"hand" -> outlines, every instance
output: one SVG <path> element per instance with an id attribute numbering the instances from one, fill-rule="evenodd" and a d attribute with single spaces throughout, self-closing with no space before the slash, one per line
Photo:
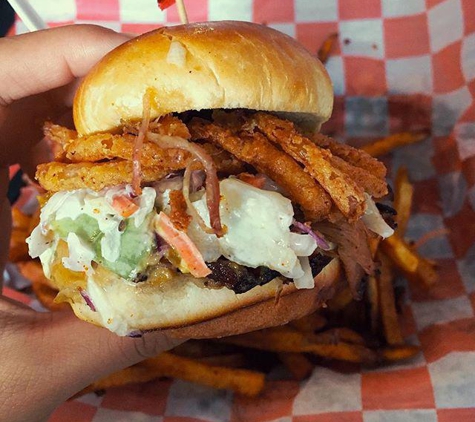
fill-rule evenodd
<path id="1" fill-rule="evenodd" d="M 71 312 L 51 313 L 38 313 L 0 296 L 0 420 L 19 421 L 43 421 L 58 405 L 93 381 L 174 346 L 180 342 L 159 334 L 152 334 L 136 339 L 118 337 L 104 329 L 79 321 Z M 8 185 L 8 165 L 18 162 L 28 171 L 47 158 L 48 152 L 43 143 L 38 142 L 42 137 L 41 126 L 47 118 L 53 121 L 71 108 L 74 90 L 77 83 L 100 58 L 113 48 L 127 40 L 126 36 L 100 27 L 85 25 L 78 25 L 53 29 L 0 40 L 0 142 L 0 278 L 8 255 L 10 225 L 10 209 L 6 196 Z"/>

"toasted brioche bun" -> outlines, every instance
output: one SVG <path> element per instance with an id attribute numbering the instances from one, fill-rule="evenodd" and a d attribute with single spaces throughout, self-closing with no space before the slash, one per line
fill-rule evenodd
<path id="1" fill-rule="evenodd" d="M 143 97 L 146 92 L 152 97 L 151 114 L 153 118 L 173 112 L 209 109 L 232 109 L 239 108 L 265 111 L 282 112 L 285 117 L 295 121 L 308 130 L 315 130 L 330 117 L 333 104 L 333 91 L 330 79 L 323 65 L 294 39 L 280 32 L 262 25 L 245 22 L 225 21 L 193 24 L 162 28 L 145 34 L 129 41 L 111 52 L 97 64 L 85 79 L 76 94 L 74 105 L 74 122 L 79 135 L 115 130 L 125 121 L 139 121 L 143 116 Z M 185 53 L 183 58 L 176 57 L 174 53 Z"/>
<path id="2" fill-rule="evenodd" d="M 75 290 L 68 289 L 63 279 L 59 280 L 56 271 L 64 278 L 64 269 L 55 264 L 52 269 L 52 280 L 59 290 L 63 300 L 69 301 L 76 316 L 83 320 L 108 329 L 122 336 L 154 330 L 164 330 L 174 337 L 203 338 L 222 337 L 252 331 L 261 328 L 285 324 L 289 321 L 311 313 L 331 298 L 340 284 L 341 276 L 340 261 L 336 257 L 315 277 L 315 288 L 297 290 L 293 283 L 284 285 L 278 278 L 263 286 L 257 286 L 245 293 L 238 295 L 228 288 L 209 288 L 205 286 L 205 280 L 183 275 L 161 285 L 136 284 L 128 283 L 108 271 L 104 275 L 104 282 L 92 283 L 88 282 L 87 289 L 94 311 Z"/>

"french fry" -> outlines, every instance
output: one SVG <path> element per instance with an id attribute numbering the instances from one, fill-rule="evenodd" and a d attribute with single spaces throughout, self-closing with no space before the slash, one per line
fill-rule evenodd
<path id="1" fill-rule="evenodd" d="M 15 229 L 28 230 L 30 223 L 31 217 L 25 214 L 17 208 L 16 207 L 12 207 L 11 211 L 12 215 L 12 228 Z"/>
<path id="2" fill-rule="evenodd" d="M 300 381 L 305 379 L 312 373 L 314 366 L 310 360 L 304 355 L 300 353 L 279 353 L 278 356 L 281 361 L 289 371 L 292 375 L 294 379 Z"/>
<path id="3" fill-rule="evenodd" d="M 383 348 L 380 352 L 381 358 L 385 361 L 389 362 L 393 362 L 410 359 L 416 356 L 420 352 L 420 348 L 418 346 L 408 345 L 402 345 L 396 346 Z"/>
<path id="4" fill-rule="evenodd" d="M 29 259 L 28 251 L 28 247 L 26 243 L 26 239 L 29 234 L 25 229 L 17 228 L 13 228 L 11 233 L 9 255 L 9 261 L 14 263 L 20 261 Z"/>
<path id="5" fill-rule="evenodd" d="M 378 252 L 378 257 L 381 263 L 380 272 L 377 281 L 379 296 L 381 318 L 384 336 L 389 345 L 400 345 L 404 343 L 404 340 L 401 332 L 395 305 L 395 300 L 393 282 L 393 277 L 390 260 L 383 254 Z"/>
<path id="6" fill-rule="evenodd" d="M 381 242 L 381 237 L 379 236 L 371 236 L 368 238 L 368 242 L 373 260 L 375 258 L 377 250 L 378 250 L 380 242 Z"/>
<path id="7" fill-rule="evenodd" d="M 365 341 L 363 337 L 352 329 L 345 327 L 339 328 L 332 328 L 322 332 L 315 334 L 312 338 L 312 342 L 335 344 L 342 342 L 353 344 L 365 345 Z"/>
<path id="8" fill-rule="evenodd" d="M 247 362 L 246 358 L 243 354 L 237 353 L 232 354 L 224 354 L 212 356 L 209 356 L 198 359 L 199 362 L 212 366 L 218 366 L 232 368 L 241 368 L 245 367 Z"/>
<path id="9" fill-rule="evenodd" d="M 335 43 L 338 38 L 338 33 L 333 33 L 328 36 L 323 42 L 317 53 L 317 56 L 320 61 L 324 64 L 327 62 L 331 51 L 333 50 L 334 46 Z"/>
<path id="10" fill-rule="evenodd" d="M 219 389 L 229 389 L 239 394 L 247 396 L 256 396 L 261 392 L 264 386 L 264 374 L 259 372 L 241 369 L 234 369 L 209 365 L 190 359 L 178 356 L 171 353 L 162 353 L 156 357 L 148 359 L 136 365 L 117 372 L 92 384 L 81 392 L 80 394 L 138 382 L 146 382 L 161 377 L 171 377 L 197 383 Z"/>
<path id="11" fill-rule="evenodd" d="M 54 300 L 58 292 L 56 289 L 52 288 L 49 281 L 45 276 L 40 262 L 31 260 L 30 261 L 18 262 L 17 266 L 21 274 L 26 278 L 31 281 L 33 290 L 39 302 L 46 308 L 51 311 L 57 311 L 66 309 L 70 306 L 66 303 L 56 303 Z"/>
<path id="12" fill-rule="evenodd" d="M 28 251 L 28 247 L 26 243 L 26 238 L 30 235 L 29 226 L 31 218 L 14 206 L 11 211 L 12 219 L 12 229 L 10 241 L 9 258 L 9 262 L 16 262 L 29 259 Z"/>
<path id="13" fill-rule="evenodd" d="M 368 277 L 367 290 L 367 299 L 369 303 L 370 321 L 371 327 L 371 331 L 374 335 L 379 331 L 380 323 L 380 316 L 379 297 L 378 284 L 375 276 Z"/>
<path id="14" fill-rule="evenodd" d="M 416 282 L 421 283 L 426 286 L 429 287 L 434 284 L 438 281 L 438 274 L 436 269 L 436 265 L 430 261 L 422 257 L 419 261 L 417 269 L 415 274 L 409 273 L 405 275 L 408 280 L 412 282 Z"/>
<path id="15" fill-rule="evenodd" d="M 185 342 L 174 348 L 174 354 L 188 358 L 194 359 L 198 359 L 207 358 L 211 356 L 225 355 L 234 352 L 230 346 L 223 344 L 211 342 L 202 341 L 198 340 L 190 340 Z"/>
<path id="16" fill-rule="evenodd" d="M 278 327 L 221 339 L 220 341 L 227 343 L 250 348 L 275 352 L 310 353 L 325 358 L 341 360 L 350 362 L 370 364 L 376 362 L 376 356 L 375 352 L 359 344 L 351 344 L 342 342 L 336 343 L 318 343 L 318 338 L 310 334 L 306 335 L 286 327 Z"/>
<path id="17" fill-rule="evenodd" d="M 422 257 L 396 233 L 390 237 L 381 242 L 381 249 L 391 260 L 409 281 L 418 282 L 426 286 L 430 286 L 437 282 L 438 278 L 438 275 L 434 264 Z"/>
<path id="18" fill-rule="evenodd" d="M 28 228 L 28 232 L 30 235 L 32 231 L 39 225 L 40 221 L 40 216 L 41 210 L 39 206 L 36 211 L 33 214 L 30 219 Z"/>
<path id="19" fill-rule="evenodd" d="M 412 204 L 414 189 L 413 185 L 410 183 L 407 170 L 405 167 L 400 167 L 397 172 L 395 183 L 394 207 L 397 213 L 397 221 L 398 225 L 396 231 L 400 236 L 404 236 L 410 216 Z"/>
<path id="20" fill-rule="evenodd" d="M 164 353 L 154 358 L 148 359 L 142 363 L 152 371 L 162 371 L 162 376 L 172 377 L 213 387 L 223 389 L 229 389 L 239 394 L 250 396 L 258 395 L 262 390 L 264 386 L 264 374 L 254 371 L 239 369 L 232 369 L 208 365 L 189 359 L 176 356 L 170 353 Z"/>
<path id="21" fill-rule="evenodd" d="M 354 298 L 349 288 L 347 287 L 336 294 L 334 297 L 327 301 L 327 309 L 334 312 L 340 311 L 350 304 L 354 299 Z"/>
<path id="22" fill-rule="evenodd" d="M 326 318 L 316 312 L 296 320 L 290 322 L 290 325 L 297 330 L 303 332 L 314 332 L 319 330 L 323 328 L 327 323 Z"/>
<path id="23" fill-rule="evenodd" d="M 32 289 L 36 296 L 39 302 L 47 309 L 54 312 L 64 310 L 69 308 L 69 306 L 66 302 L 60 303 L 56 303 L 55 298 L 58 292 L 58 291 L 52 288 L 46 284 L 40 283 L 32 283 Z"/>
<path id="24" fill-rule="evenodd" d="M 144 383 L 163 376 L 158 373 L 151 373 L 148 367 L 139 365 L 135 365 L 111 374 L 105 378 L 100 379 L 82 390 L 70 399 L 74 399 L 81 396 L 95 391 L 104 390 L 109 388 L 118 387 L 134 383 Z"/>
<path id="25" fill-rule="evenodd" d="M 420 258 L 414 250 L 396 233 L 390 237 L 381 242 L 381 247 L 382 249 L 396 266 L 399 269 L 405 274 L 410 273 L 416 274 L 419 263 Z"/>
<path id="26" fill-rule="evenodd" d="M 26 261 L 18 262 L 17 266 L 19 270 L 22 275 L 33 283 L 44 284 L 49 285 L 49 280 L 45 276 L 40 262 L 35 260 Z"/>
<path id="27" fill-rule="evenodd" d="M 426 131 L 421 131 L 417 132 L 403 132 L 391 135 L 363 146 L 359 148 L 366 152 L 370 155 L 374 157 L 384 155 L 399 147 L 419 142 L 427 138 L 430 134 Z"/>

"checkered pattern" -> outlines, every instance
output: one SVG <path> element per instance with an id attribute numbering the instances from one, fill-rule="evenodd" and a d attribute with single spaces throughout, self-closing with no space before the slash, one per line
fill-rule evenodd
<path id="1" fill-rule="evenodd" d="M 449 229 L 447 235 L 428 241 L 421 250 L 440 264 L 441 282 L 429 291 L 409 286 L 411 300 L 404 308 L 402 318 L 405 336 L 422 347 L 423 353 L 412 363 L 375 370 L 348 373 L 317 366 L 312 377 L 301 385 L 291 381 L 270 381 L 263 396 L 252 400 L 182 382 L 155 382 L 110 390 L 102 397 L 90 395 L 61 406 L 50 421 L 104 422 L 109 421 L 177 422 L 206 421 L 279 421 L 283 422 L 338 421 L 475 421 L 475 211 L 475 1 L 468 0 L 188 0 L 187 4 L 190 21 L 233 19 L 264 23 L 295 37 L 312 52 L 316 52 L 326 36 L 337 31 L 340 35 L 339 42 L 327 65 L 334 82 L 336 96 L 333 118 L 325 127 L 326 132 L 360 146 L 366 139 L 404 130 L 431 128 L 433 136 L 423 143 L 398 150 L 387 163 L 393 173 L 399 165 L 407 165 L 415 185 L 414 217 L 409 228 L 409 237 L 418 238 L 422 232 L 443 228 Z M 179 20 L 175 7 L 159 12 L 155 0 L 31 0 L 32 4 L 50 24 L 92 22 L 127 32 L 140 33 L 167 23 L 175 24 Z M 23 24 L 17 21 L 16 32 L 24 32 Z"/>

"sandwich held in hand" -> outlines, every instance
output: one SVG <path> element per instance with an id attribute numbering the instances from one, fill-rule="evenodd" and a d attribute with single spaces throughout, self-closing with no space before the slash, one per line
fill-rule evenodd
<path id="1" fill-rule="evenodd" d="M 329 118 L 333 103 L 332 84 L 322 64 L 293 39 L 265 26 L 241 22 L 211 22 L 162 28 L 129 41 L 104 57 L 84 80 L 77 93 L 74 105 L 75 131 L 49 123 L 45 127 L 46 135 L 55 142 L 56 161 L 38 166 L 37 179 L 47 193 L 43 196 L 40 222 L 28 239 L 30 255 L 40 258 L 45 274 L 58 291 L 56 302 L 69 302 L 78 317 L 122 335 L 139 335 L 146 330 L 167 329 L 174 335 L 200 338 L 231 335 L 285 323 L 313 312 L 348 282 L 354 297 L 360 297 L 362 280 L 376 269 L 370 245 L 391 234 L 391 211 L 374 202 L 387 194 L 385 166 L 369 155 L 317 133 L 321 124 Z"/>

